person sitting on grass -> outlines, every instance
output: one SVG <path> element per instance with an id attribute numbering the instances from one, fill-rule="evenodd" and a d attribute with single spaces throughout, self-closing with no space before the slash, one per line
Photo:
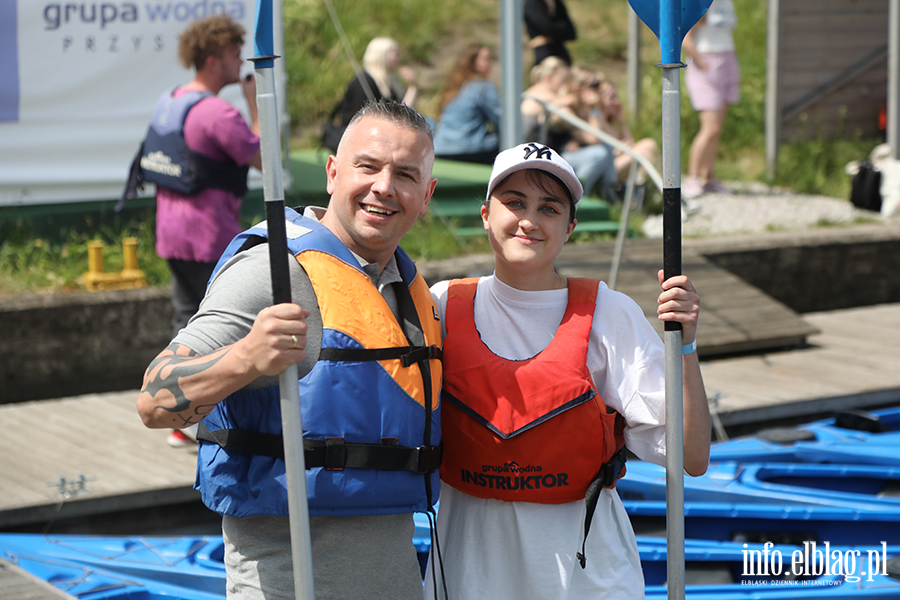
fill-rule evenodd
<path id="1" fill-rule="evenodd" d="M 440 118 L 435 131 L 435 153 L 437 157 L 452 160 L 487 164 L 491 165 L 499 149 L 500 104 L 496 86 L 489 79 L 493 66 L 493 57 L 490 47 L 472 43 L 461 53 L 440 97 Z"/>

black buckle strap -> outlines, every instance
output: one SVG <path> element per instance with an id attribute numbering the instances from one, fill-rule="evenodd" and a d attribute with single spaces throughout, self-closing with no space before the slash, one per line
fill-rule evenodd
<path id="1" fill-rule="evenodd" d="M 366 443 L 348 442 L 339 438 L 322 440 L 304 439 L 304 456 L 306 469 L 321 467 L 331 470 L 339 470 L 345 468 L 359 468 L 391 471 L 404 470 L 427 475 L 437 470 L 442 462 L 443 446 L 400 446 L 395 438 L 385 438 L 380 443 Z M 280 459 L 284 459 L 283 439 L 281 435 L 244 430 L 226 429 L 211 431 L 201 421 L 197 435 L 198 440 L 214 443 L 228 450 Z"/>
<path id="2" fill-rule="evenodd" d="M 415 363 L 433 359 L 442 359 L 442 349 L 435 345 L 431 345 L 424 347 L 409 347 L 410 352 L 400 357 L 403 366 L 408 367 Z"/>
<path id="3" fill-rule="evenodd" d="M 432 473 L 438 469 L 442 461 L 442 446 L 423 446 L 411 447 L 398 445 L 396 439 L 384 439 L 381 444 L 347 442 L 342 439 L 332 439 L 322 440 L 304 439 L 306 468 L 320 467 L 330 470 L 340 470 L 346 468 L 354 468 L 375 469 L 388 471 L 403 470 L 423 474 Z"/>
<path id="4" fill-rule="evenodd" d="M 608 462 L 604 463 L 600 469 L 597 477 L 600 481 L 602 487 L 612 487 L 619 477 L 626 464 L 627 455 L 624 445 L 614 454 Z"/>
<path id="5" fill-rule="evenodd" d="M 234 429 L 221 429 L 214 431 L 209 430 L 205 422 L 200 421 L 196 435 L 197 441 L 204 441 L 216 444 L 225 449 L 273 458 L 284 459 L 284 446 L 283 437 L 279 434 L 264 433 L 255 431 Z"/>
<path id="6" fill-rule="evenodd" d="M 623 445 L 600 469 L 598 475 L 589 485 L 586 495 L 586 512 L 584 528 L 584 535 L 581 552 L 576 552 L 576 556 L 583 570 L 586 566 L 586 555 L 585 551 L 586 539 L 589 533 L 595 508 L 603 488 L 611 488 L 619 477 L 625 467 L 627 456 L 626 450 Z"/>
<path id="7" fill-rule="evenodd" d="M 441 349 L 435 345 L 429 346 L 409 346 L 389 348 L 366 349 L 362 348 L 322 348 L 319 355 L 319 360 L 359 362 L 399 359 L 404 367 L 408 367 L 419 361 L 442 358 Z"/>

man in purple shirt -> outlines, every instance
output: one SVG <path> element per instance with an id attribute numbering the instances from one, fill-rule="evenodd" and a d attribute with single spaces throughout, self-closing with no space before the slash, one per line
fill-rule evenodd
<path id="1" fill-rule="evenodd" d="M 224 14 L 193 22 L 180 36 L 179 59 L 185 68 L 195 67 L 196 76 L 189 84 L 165 92 L 158 102 L 150 129 L 141 150 L 140 163 L 144 178 L 157 185 L 156 252 L 166 260 L 171 273 L 174 336 L 178 333 L 198 310 L 209 279 L 220 256 L 234 236 L 242 231 L 239 219 L 242 198 L 246 191 L 246 178 L 249 165 L 261 169 L 258 119 L 255 81 L 252 76 L 240 79 L 241 51 L 245 29 Z M 222 87 L 240 82 L 249 107 L 252 122 L 249 126 L 237 109 L 217 96 Z M 173 446 L 194 444 L 194 440 L 180 430 L 172 430 L 167 442 Z"/>
<path id="2" fill-rule="evenodd" d="M 180 36 L 179 59 L 186 68 L 195 67 L 196 77 L 188 84 L 165 93 L 159 103 L 170 103 L 191 94 L 200 99 L 189 107 L 183 126 L 184 140 L 191 151 L 209 159 L 246 186 L 246 169 L 248 165 L 260 169 L 259 132 L 255 83 L 252 77 L 240 79 L 241 51 L 245 31 L 242 26 L 223 14 L 192 23 Z M 176 335 L 197 311 L 211 273 L 219 257 L 233 237 L 242 231 L 239 216 L 243 192 L 239 187 L 223 185 L 222 170 L 207 175 L 207 186 L 189 196 L 157 183 L 156 251 L 159 256 L 166 259 L 172 275 L 173 330 Z M 250 109 L 252 122 L 250 127 L 236 108 L 216 96 L 223 86 L 240 82 Z"/>

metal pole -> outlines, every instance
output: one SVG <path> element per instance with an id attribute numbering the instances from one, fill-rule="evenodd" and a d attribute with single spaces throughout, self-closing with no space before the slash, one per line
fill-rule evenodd
<path id="1" fill-rule="evenodd" d="M 663 220 L 663 256 L 664 278 L 668 279 L 681 274 L 681 229 L 680 92 L 681 46 L 684 36 L 680 0 L 663 0 L 660 4 L 660 30 L 661 66 L 663 75 L 662 104 Z M 685 596 L 683 441 L 683 397 L 682 332 L 681 323 L 667 321 L 664 325 L 665 357 L 666 436 L 667 554 L 667 592 L 669 600 L 682 600 Z"/>
<path id="2" fill-rule="evenodd" d="M 281 153 L 282 175 L 284 187 L 291 188 L 292 180 L 290 169 L 290 137 L 291 123 L 286 101 L 288 78 L 284 62 L 275 62 L 276 99 L 278 103 L 278 121 L 281 144 Z M 273 0 L 273 54 L 283 55 L 284 49 L 283 4 L 282 0 Z"/>
<path id="3" fill-rule="evenodd" d="M 281 152 L 275 84 L 272 0 L 259 0 L 256 7 L 255 56 L 254 60 L 257 85 L 257 102 L 260 125 L 260 142 L 264 191 L 269 239 L 269 252 L 274 304 L 292 302 L 291 293 L 284 212 L 284 200 L 281 163 Z M 299 600 L 314 600 L 313 577 L 301 415 L 297 368 L 295 364 L 287 368 L 279 377 L 290 529 L 295 597 Z"/>
<path id="4" fill-rule="evenodd" d="M 501 88 L 500 151 L 511 148 L 524 142 L 520 98 L 523 89 L 522 60 L 523 51 L 522 38 L 522 24 L 524 20 L 524 7 L 521 0 L 501 0 L 500 9 L 501 51 Z"/>
<path id="5" fill-rule="evenodd" d="M 640 59 L 641 39 L 641 23 L 636 13 L 631 8 L 628 15 L 628 30 L 629 34 L 627 52 L 627 72 L 628 94 L 628 104 L 629 114 L 632 119 L 636 119 L 640 106 L 641 78 L 641 63 Z"/>
<path id="6" fill-rule="evenodd" d="M 666 441 L 667 543 L 667 590 L 669 600 L 684 598 L 685 559 L 684 550 L 683 409 L 682 331 L 680 323 L 666 322 L 664 327 L 665 355 Z M 680 171 L 680 72 L 681 64 L 661 64 L 663 71 L 662 116 L 663 181 L 664 275 L 665 280 L 681 274 L 681 204 Z"/>
<path id="7" fill-rule="evenodd" d="M 616 291 L 618 274 L 622 257 L 625 239 L 627 234 L 630 210 L 637 171 L 637 161 L 632 161 L 629 172 L 629 176 L 627 180 L 625 196 L 622 203 L 622 209 L 619 228 L 617 236 L 612 265 L 609 278 L 609 288 Z"/>
<path id="8" fill-rule="evenodd" d="M 782 119 L 779 90 L 780 50 L 780 30 L 781 0 L 769 0 L 767 7 L 767 54 L 765 104 L 765 132 L 766 164 L 767 176 L 773 180 L 777 173 L 777 169 L 780 139 L 780 132 Z"/>
<path id="9" fill-rule="evenodd" d="M 887 134 L 887 140 L 890 146 L 892 159 L 896 160 L 900 159 L 900 57 L 897 53 L 900 53 L 900 0 L 890 0 L 889 13 L 889 62 L 887 120 L 886 124 Z"/>

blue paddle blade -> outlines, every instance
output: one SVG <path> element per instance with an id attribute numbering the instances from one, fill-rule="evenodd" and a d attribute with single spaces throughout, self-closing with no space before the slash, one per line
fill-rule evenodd
<path id="1" fill-rule="evenodd" d="M 257 0 L 256 6 L 254 43 L 255 53 L 255 57 L 272 57 L 274 53 L 273 12 L 272 0 Z M 274 66 L 274 60 L 270 58 L 269 60 L 259 61 L 255 61 L 256 68 L 265 68 Z"/>
<path id="2" fill-rule="evenodd" d="M 630 5 L 638 17 L 650 28 L 660 41 L 661 57 L 661 62 L 665 64 L 672 64 L 680 62 L 681 50 L 681 45 L 686 34 L 708 10 L 713 0 L 629 0 Z"/>

